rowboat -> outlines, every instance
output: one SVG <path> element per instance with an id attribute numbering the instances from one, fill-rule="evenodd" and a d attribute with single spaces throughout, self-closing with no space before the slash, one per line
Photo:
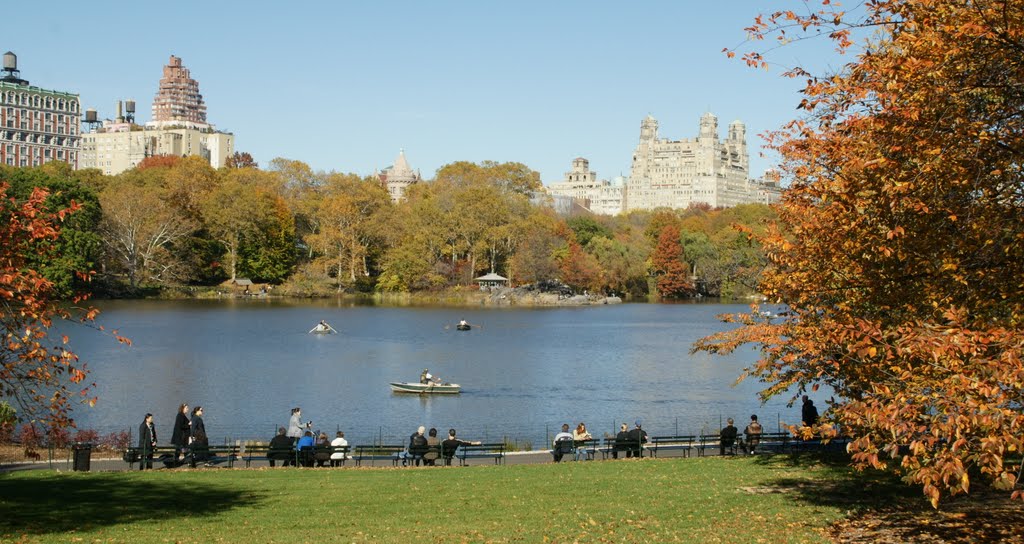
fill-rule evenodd
<path id="1" fill-rule="evenodd" d="M 426 384 L 414 382 L 391 382 L 390 386 L 393 392 L 398 393 L 431 394 L 456 394 L 460 393 L 461 386 L 459 384 L 445 383 L 430 383 Z"/>
<path id="2" fill-rule="evenodd" d="M 461 323 L 456 325 L 456 329 L 460 331 L 467 331 L 471 330 L 471 325 L 467 324 L 463 324 Z"/>

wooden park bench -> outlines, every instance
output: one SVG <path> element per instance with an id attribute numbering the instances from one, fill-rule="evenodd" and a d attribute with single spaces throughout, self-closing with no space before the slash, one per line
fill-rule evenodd
<path id="1" fill-rule="evenodd" d="M 756 439 L 757 443 L 754 449 L 756 454 L 757 451 L 769 451 L 786 452 L 793 440 L 791 436 L 788 432 L 781 432 L 769 433 L 765 432 L 755 437 L 744 435 L 741 447 L 745 452 L 749 452 L 751 442 Z"/>
<path id="2" fill-rule="evenodd" d="M 700 435 L 699 440 L 698 456 L 705 456 L 707 448 L 713 451 L 721 452 L 721 439 L 719 434 L 710 434 L 708 435 Z M 740 443 L 740 439 L 738 436 L 730 445 L 725 448 L 727 453 L 735 454 Z"/>
<path id="3" fill-rule="evenodd" d="M 618 456 L 623 458 L 627 457 L 627 452 L 639 450 L 641 458 L 643 454 L 644 445 L 634 440 L 625 439 L 623 440 L 617 440 L 613 437 L 606 437 L 602 446 L 596 449 L 602 454 L 602 460 Z"/>
<path id="4" fill-rule="evenodd" d="M 360 466 L 365 461 L 369 461 L 372 467 L 375 461 L 391 461 L 392 466 L 397 466 L 401 460 L 401 456 L 405 451 L 405 447 L 401 445 L 356 445 L 354 455 L 350 458 L 355 461 L 356 466 Z"/>
<path id="5" fill-rule="evenodd" d="M 207 446 L 189 449 L 186 458 L 191 467 L 195 468 L 200 462 L 209 465 L 223 462 L 227 462 L 228 468 L 233 468 L 234 462 L 238 457 L 239 453 L 239 446 L 235 445 L 226 445 L 222 446 Z"/>
<path id="6" fill-rule="evenodd" d="M 693 435 L 678 435 L 676 436 L 654 436 L 650 438 L 651 445 L 650 450 L 653 456 L 657 458 L 659 450 L 665 451 L 668 450 L 681 450 L 684 456 L 688 457 L 690 452 L 693 448 L 696 437 Z"/>
<path id="7" fill-rule="evenodd" d="M 496 464 L 500 464 L 504 461 L 505 455 L 505 444 L 501 442 L 483 443 L 477 445 L 463 444 L 456 451 L 455 455 L 459 460 L 461 466 L 467 466 L 468 459 L 481 458 L 493 459 Z"/>
<path id="8" fill-rule="evenodd" d="M 246 468 L 249 468 L 253 460 L 268 460 L 281 461 L 283 465 L 292 464 L 297 467 L 297 452 L 293 447 L 276 448 L 263 444 L 260 445 L 249 445 L 245 446 L 242 455 Z"/>

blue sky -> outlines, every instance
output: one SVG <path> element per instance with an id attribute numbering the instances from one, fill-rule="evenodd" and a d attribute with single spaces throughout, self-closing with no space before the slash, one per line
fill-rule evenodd
<path id="1" fill-rule="evenodd" d="M 23 1 L 4 8 L 6 23 L 0 38 L 0 50 L 16 52 L 22 77 L 40 87 L 79 93 L 84 108 L 93 107 L 101 117 L 113 117 L 117 99 L 136 99 L 139 121 L 147 121 L 164 63 L 172 54 L 180 57 L 199 83 L 208 109 L 208 120 L 236 136 L 236 149 L 249 152 L 264 166 L 275 156 L 304 161 L 316 169 L 366 174 L 389 165 L 403 147 L 410 164 L 428 178 L 443 164 L 460 160 L 520 161 L 539 171 L 545 184 L 560 180 L 574 157 L 585 156 L 602 179 L 627 174 L 641 119 L 649 113 L 659 120 L 661 138 L 694 138 L 702 112 L 716 113 L 722 138 L 729 122 L 738 119 L 746 122 L 754 177 L 771 165 L 771 159 L 758 157 L 759 133 L 776 128 L 797 114 L 799 82 L 782 78 L 780 69 L 754 70 L 720 52 L 745 41 L 744 29 L 758 13 L 803 4 L 793 0 L 762 1 L 746 0 L 651 2 L 277 2 L 181 1 L 173 3 L 95 1 L 52 2 L 45 7 Z M 779 62 L 822 65 L 837 58 L 824 40 L 777 53 Z"/>

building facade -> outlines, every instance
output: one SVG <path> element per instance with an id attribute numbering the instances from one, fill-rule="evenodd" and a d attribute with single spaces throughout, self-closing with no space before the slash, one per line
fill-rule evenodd
<path id="1" fill-rule="evenodd" d="M 727 138 L 719 141 L 717 117 L 706 112 L 700 119 L 698 137 L 690 139 L 672 140 L 659 138 L 657 121 L 649 115 L 641 123 L 640 140 L 633 153 L 631 171 L 626 194 L 625 211 L 652 209 L 662 207 L 679 209 L 700 203 L 716 207 L 730 207 L 754 201 L 756 191 L 749 177 L 749 159 L 747 151 L 745 125 L 737 120 L 729 125 Z"/>
<path id="2" fill-rule="evenodd" d="M 562 181 L 551 184 L 547 187 L 548 193 L 560 199 L 567 198 L 572 199 L 574 204 L 596 214 L 615 215 L 623 211 L 623 198 L 624 188 L 622 178 L 617 178 L 616 183 L 598 179 L 596 171 L 590 170 L 588 160 L 582 157 L 578 157 L 572 161 L 572 170 L 565 173 L 565 177 Z"/>
<path id="3" fill-rule="evenodd" d="M 123 120 L 105 121 L 98 129 L 82 134 L 80 168 L 98 168 L 106 175 L 115 175 L 135 167 L 145 158 L 156 155 L 191 156 L 200 156 L 208 160 L 213 168 L 223 167 L 226 161 L 234 152 L 234 134 L 209 129 L 204 130 L 195 128 L 152 128 L 148 126 L 141 126 Z"/>
<path id="4" fill-rule="evenodd" d="M 406 189 L 411 185 L 419 183 L 422 179 L 418 170 L 414 171 L 409 165 L 405 157 L 403 149 L 392 165 L 382 171 L 375 173 L 381 183 L 387 190 L 393 203 L 401 202 L 404 198 Z"/>
<path id="5" fill-rule="evenodd" d="M 159 155 L 188 156 L 199 156 L 207 159 L 213 168 L 222 168 L 235 149 L 234 134 L 216 130 L 207 120 L 205 104 L 199 90 L 198 82 L 190 77 L 189 70 L 182 65 L 180 57 L 171 56 L 168 65 L 164 66 L 152 107 L 153 120 L 141 126 L 134 123 L 134 101 L 127 101 L 129 115 L 122 115 L 122 102 L 117 103 L 117 116 L 82 135 L 80 162 L 80 168 L 98 168 L 106 175 L 115 175 L 136 166 L 147 157 Z"/>
<path id="6" fill-rule="evenodd" d="M 163 76 L 160 80 L 157 93 L 152 104 L 152 119 L 146 126 L 157 128 L 172 126 L 181 126 L 200 129 L 208 127 L 206 115 L 206 106 L 202 96 L 199 92 L 199 85 L 197 80 L 191 78 L 189 70 L 183 66 L 180 58 L 172 55 L 163 69 Z"/>
<path id="7" fill-rule="evenodd" d="M 28 81 L 21 78 L 17 66 L 17 57 L 13 52 L 6 52 L 3 57 L 3 70 L 0 74 L 0 163 L 11 166 L 26 167 L 37 166 L 53 160 L 58 160 L 77 167 L 79 160 L 80 130 L 80 103 L 78 94 L 43 89 L 29 85 Z"/>
<path id="8" fill-rule="evenodd" d="M 574 158 L 572 169 L 562 181 L 548 185 L 547 192 L 560 199 L 569 198 L 576 205 L 597 214 L 613 215 L 634 210 L 649 210 L 657 208 L 684 209 L 694 204 L 704 204 L 714 207 L 729 207 L 751 203 L 771 204 L 779 200 L 782 191 L 778 174 L 771 170 L 756 181 L 750 178 L 745 126 L 740 120 L 730 123 L 726 140 L 718 139 L 718 120 L 712 113 L 705 113 L 700 120 L 698 136 L 692 139 L 673 140 L 658 138 L 658 121 L 649 115 L 641 121 L 640 140 L 632 156 L 631 174 L 627 180 L 619 177 L 612 181 L 600 180 L 584 158 Z"/>

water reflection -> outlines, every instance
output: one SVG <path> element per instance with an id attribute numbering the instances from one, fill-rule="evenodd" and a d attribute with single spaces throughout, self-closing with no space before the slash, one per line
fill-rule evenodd
<path id="1" fill-rule="evenodd" d="M 365 306 L 346 302 L 236 301 L 116 301 L 100 303 L 102 323 L 133 339 L 130 347 L 81 330 L 71 330 L 72 346 L 91 367 L 100 403 L 75 415 L 81 426 L 107 432 L 135 427 L 145 412 L 154 412 L 162 436 L 168 436 L 175 408 L 183 401 L 206 408 L 206 425 L 212 437 L 270 438 L 276 427 L 286 423 L 290 408 L 297 406 L 323 431 L 344 430 L 351 443 L 378 438 L 403 441 L 419 424 L 444 430 L 456 426 L 462 436 L 495 439 L 506 435 L 540 444 L 560 423 L 586 421 L 596 435 L 617 430 L 618 423 L 643 418 L 650 433 L 697 432 L 718 429 L 719 421 L 731 416 L 741 423 L 756 411 L 770 427 L 779 420 L 799 419 L 799 407 L 787 408 L 783 398 L 760 407 L 754 381 L 731 387 L 742 368 L 755 360 L 756 352 L 748 349 L 728 357 L 688 353 L 693 341 L 725 326 L 714 318 L 720 313 L 746 310 L 746 306 L 710 304 L 662 305 L 636 304 L 580 308 L 526 309 L 487 309 Z M 424 367 L 464 388 L 461 395 L 429 397 L 392 394 L 388 382 L 416 380 Z M 310 335 L 305 332 L 323 318 L 342 334 Z M 481 326 L 469 332 L 455 331 L 452 325 L 462 318 Z M 822 407 L 826 394 L 813 398 Z"/>

